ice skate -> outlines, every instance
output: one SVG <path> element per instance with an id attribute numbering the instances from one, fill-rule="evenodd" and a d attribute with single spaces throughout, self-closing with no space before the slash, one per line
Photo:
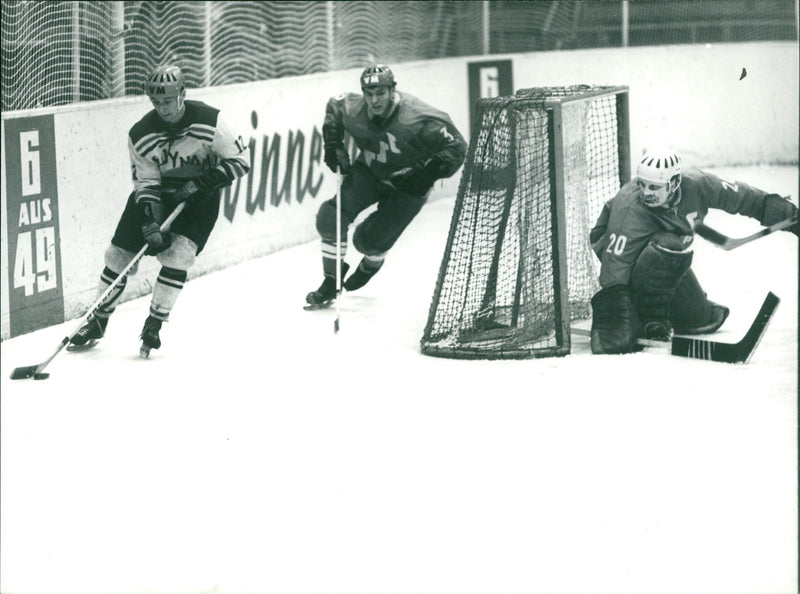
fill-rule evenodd
<path id="1" fill-rule="evenodd" d="M 150 352 L 151 350 L 160 348 L 161 344 L 161 340 L 159 334 L 162 325 L 162 321 L 149 315 L 146 320 L 140 337 L 142 342 L 140 349 L 140 356 L 143 358 L 149 358 Z"/>
<path id="2" fill-rule="evenodd" d="M 363 258 L 355 271 L 344 283 L 344 288 L 348 291 L 354 291 L 361 288 L 379 271 L 383 264 L 383 260 L 379 261 L 377 267 L 368 264 L 366 258 Z"/>
<path id="3" fill-rule="evenodd" d="M 75 334 L 70 340 L 70 342 L 66 348 L 71 352 L 84 351 L 94 347 L 97 343 L 104 335 L 108 322 L 108 318 L 104 317 L 98 317 L 94 315 L 90 315 L 86 322 Z"/>
<path id="4" fill-rule="evenodd" d="M 318 289 L 307 294 L 306 301 L 305 310 L 315 310 L 330 307 L 335 301 L 337 295 L 336 286 L 336 280 L 335 276 L 331 276 L 325 275 L 323 282 Z M 342 266 L 341 278 L 343 279 L 349 268 L 349 264 L 343 263 Z"/>

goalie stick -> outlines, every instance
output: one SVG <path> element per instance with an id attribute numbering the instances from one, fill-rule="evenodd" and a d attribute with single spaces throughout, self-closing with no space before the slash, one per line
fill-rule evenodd
<path id="1" fill-rule="evenodd" d="M 49 373 L 42 373 L 47 366 L 61 351 L 95 311 L 97 311 L 103 302 L 142 258 L 149 247 L 146 243 L 139 251 L 127 266 L 121 271 L 117 277 L 101 295 L 90 307 L 88 311 L 81 317 L 78 323 L 70 333 L 62 339 L 57 348 L 50 357 L 40 364 L 20 367 L 14 369 L 10 377 L 13 380 L 32 378 L 41 380 L 49 377 Z M 160 227 L 161 231 L 166 231 L 173 222 L 186 206 L 186 202 L 181 202 L 165 220 Z"/>
<path id="2" fill-rule="evenodd" d="M 742 339 L 735 343 L 727 343 L 682 336 L 673 336 L 671 343 L 643 339 L 639 339 L 636 343 L 642 346 L 666 346 L 670 343 L 670 354 L 690 358 L 729 363 L 745 363 L 749 362 L 766 331 L 780 300 L 774 293 L 769 292 L 754 320 Z M 571 332 L 578 335 L 590 336 L 590 331 L 572 327 Z"/>
<path id="3" fill-rule="evenodd" d="M 695 230 L 697 234 L 716 246 L 728 251 L 777 231 L 786 229 L 798 223 L 798 217 L 794 216 L 764 228 L 750 235 L 738 238 L 734 238 L 727 236 L 703 223 L 698 224 Z"/>

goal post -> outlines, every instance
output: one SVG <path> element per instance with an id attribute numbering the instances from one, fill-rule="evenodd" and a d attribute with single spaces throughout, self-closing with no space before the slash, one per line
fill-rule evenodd
<path id="1" fill-rule="evenodd" d="M 599 263 L 590 246 L 588 234 L 606 202 L 630 179 L 628 88 L 624 86 L 578 86 L 520 89 L 514 96 L 481 99 L 477 101 L 475 122 L 457 196 L 447 241 L 421 343 L 422 353 L 441 357 L 502 359 L 558 356 L 570 353 L 570 322 L 591 317 L 591 297 L 598 289 Z"/>

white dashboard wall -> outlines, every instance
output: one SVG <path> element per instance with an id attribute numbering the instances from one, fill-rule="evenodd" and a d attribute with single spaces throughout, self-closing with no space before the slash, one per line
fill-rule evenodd
<path id="1" fill-rule="evenodd" d="M 636 157 L 652 142 L 667 142 L 682 153 L 686 162 L 699 166 L 798 162 L 798 44 L 787 42 L 584 50 L 465 57 L 392 65 L 400 89 L 448 112 L 461 132 L 469 138 L 468 63 L 511 59 L 514 89 L 578 84 L 627 85 L 630 89 L 631 154 Z M 188 91 L 187 98 L 201 100 L 220 108 L 234 129 L 254 142 L 253 169 L 239 185 L 238 198 L 234 203 L 235 188 L 229 192 L 212 237 L 190 274 L 191 278 L 316 238 L 315 213 L 320 203 L 335 194 L 335 178 L 322 164 L 319 136 L 327 98 L 344 91 L 358 92 L 359 69 Z M 54 114 L 62 282 L 65 320 L 80 317 L 93 301 L 104 252 L 131 188 L 126 138 L 129 127 L 151 108 L 144 96 L 3 114 L 3 148 L 8 119 Z M 2 340 L 10 336 L 9 257 L 6 172 L 7 156 L 2 160 Z M 126 300 L 150 292 L 159 264 L 148 257 L 127 285 Z M 432 198 L 455 195 L 461 172 L 436 186 Z M 289 167 L 287 146 L 293 141 L 299 146 Z M 256 190 L 264 183 L 264 198 L 259 201 Z M 309 262 L 310 277 L 319 262 Z"/>

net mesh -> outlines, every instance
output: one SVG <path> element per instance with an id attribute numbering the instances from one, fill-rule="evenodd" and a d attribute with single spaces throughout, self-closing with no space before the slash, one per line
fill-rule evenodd
<path id="1" fill-rule="evenodd" d="M 569 349 L 568 333 L 563 332 L 564 322 L 591 316 L 590 298 L 598 289 L 598 264 L 589 244 L 589 232 L 603 205 L 619 188 L 620 166 L 618 88 L 578 86 L 522 90 L 516 96 L 479 100 L 474 129 L 452 219 L 450 233 L 421 346 L 424 353 L 451 357 L 516 358 L 565 354 Z M 560 140 L 556 142 L 554 110 L 560 110 Z"/>
<path id="2" fill-rule="evenodd" d="M 2 2 L 2 110 L 28 108 L 101 99 L 111 96 L 107 47 L 113 44 L 112 33 L 107 25 L 111 19 L 111 3 L 91 2 L 93 3 L 55 2 Z"/>
<path id="3" fill-rule="evenodd" d="M 2 110 L 7 111 L 142 94 L 142 80 L 157 64 L 176 63 L 186 71 L 188 87 L 214 86 L 360 67 L 372 62 L 396 63 L 447 57 L 563 49 L 683 43 L 708 43 L 798 39 L 794 3 L 783 0 L 716 0 L 710 3 L 693 0 L 634 0 L 625 14 L 622 1 L 572 2 L 541 0 L 530 2 L 495 0 L 491 2 L 415 1 L 283 1 L 279 2 L 127 0 L 123 1 L 3 0 L 0 4 L 2 15 Z"/>

